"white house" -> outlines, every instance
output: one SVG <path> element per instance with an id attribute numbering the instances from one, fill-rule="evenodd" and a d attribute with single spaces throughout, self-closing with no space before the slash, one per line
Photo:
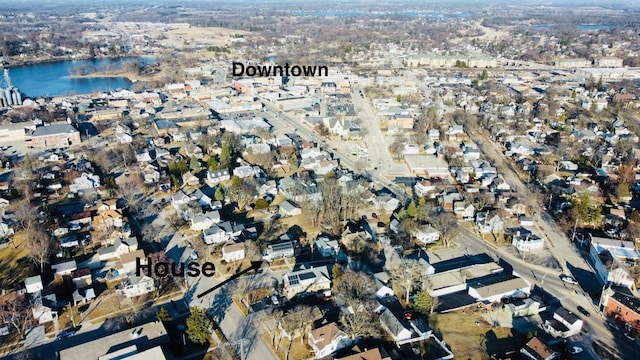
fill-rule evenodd
<path id="1" fill-rule="evenodd" d="M 43 285 L 42 280 L 40 275 L 36 275 L 36 276 L 29 277 L 24 280 L 26 291 L 26 292 L 31 294 L 36 293 L 39 291 L 43 290 Z"/>
<path id="2" fill-rule="evenodd" d="M 123 295 L 129 298 L 138 296 L 149 293 L 155 291 L 154 279 L 145 275 L 141 276 L 131 275 L 128 279 L 123 282 L 123 288 L 120 290 Z"/>
<path id="3" fill-rule="evenodd" d="M 548 333 L 555 337 L 567 338 L 576 335 L 580 334 L 583 325 L 583 321 L 573 313 L 562 307 L 559 307 L 554 313 L 552 319 L 545 320 L 544 328 Z"/>
<path id="4" fill-rule="evenodd" d="M 314 243 L 314 245 L 318 252 L 324 257 L 328 257 L 335 256 L 338 252 L 340 250 L 338 240 L 330 240 L 326 237 L 318 237 Z"/>
<path id="5" fill-rule="evenodd" d="M 294 216 L 302 214 L 302 209 L 297 206 L 293 205 L 292 203 L 287 200 L 285 200 L 280 204 L 279 208 L 279 212 L 282 216 L 286 217 L 290 216 Z"/>
<path id="6" fill-rule="evenodd" d="M 203 239 L 205 243 L 209 245 L 214 244 L 224 243 L 230 239 L 230 235 L 222 228 L 215 224 L 203 231 Z"/>
<path id="7" fill-rule="evenodd" d="M 334 353 L 339 350 L 349 347 L 352 344 L 350 339 L 344 332 L 339 329 L 335 323 L 330 323 L 313 330 L 308 334 L 308 343 L 312 350 L 316 359 L 324 358 Z"/>
<path id="8" fill-rule="evenodd" d="M 427 224 L 428 225 L 423 225 L 419 227 L 414 231 L 413 236 L 419 241 L 424 244 L 430 244 L 435 242 L 440 239 L 440 232 L 431 226 Z"/>
<path id="9" fill-rule="evenodd" d="M 635 247 L 634 242 L 614 239 L 591 236 L 590 256 L 599 279 L 603 285 L 609 283 L 630 288 L 635 287 L 635 282 L 627 270 L 626 262 L 640 262 L 640 253 Z"/>
<path id="10" fill-rule="evenodd" d="M 525 279 L 518 277 L 504 278 L 506 277 L 496 277 L 497 282 L 484 280 L 474 282 L 469 284 L 468 294 L 479 301 L 490 303 L 497 302 L 506 297 L 529 297 L 531 290 L 531 284 Z"/>
<path id="11" fill-rule="evenodd" d="M 212 226 L 212 225 L 220 222 L 220 216 L 218 211 L 209 211 L 208 213 L 202 214 L 197 215 L 191 218 L 191 224 L 190 228 L 195 231 L 202 231 Z"/>
<path id="12" fill-rule="evenodd" d="M 181 209 L 182 206 L 186 205 L 191 201 L 191 197 L 185 193 L 181 190 L 171 196 L 171 203 L 174 208 L 178 210 Z"/>
<path id="13" fill-rule="evenodd" d="M 95 188 L 101 186 L 99 175 L 91 174 L 83 172 L 80 177 L 74 179 L 74 183 L 69 185 L 69 189 L 71 193 L 76 193 L 80 191 Z"/>
<path id="14" fill-rule="evenodd" d="M 289 300 L 298 294 L 303 293 L 317 294 L 327 296 L 331 296 L 331 282 L 328 270 L 326 266 L 307 269 L 303 269 L 285 274 L 283 278 L 284 288 L 284 293 Z"/>
<path id="15" fill-rule="evenodd" d="M 436 187 L 433 183 L 428 180 L 418 181 L 414 186 L 414 190 L 416 195 L 420 197 L 422 197 L 430 195 L 430 193 L 435 191 Z"/>
<path id="16" fill-rule="evenodd" d="M 228 170 L 229 169 L 222 169 L 220 170 L 212 171 L 208 171 L 207 173 L 207 177 L 206 182 L 211 186 L 218 184 L 222 182 L 230 179 L 230 174 Z"/>
<path id="17" fill-rule="evenodd" d="M 544 239 L 535 235 L 530 233 L 522 234 L 518 231 L 516 234 L 512 235 L 512 245 L 520 251 L 526 251 L 539 250 L 544 248 Z"/>
<path id="18" fill-rule="evenodd" d="M 263 259 L 267 261 L 278 259 L 291 257 L 295 256 L 295 249 L 292 242 L 289 241 L 281 243 L 273 244 L 269 244 L 266 251 L 263 255 Z"/>
<path id="19" fill-rule="evenodd" d="M 51 268 L 55 271 L 56 275 L 69 275 L 78 268 L 75 259 L 61 263 L 52 265 Z"/>
<path id="20" fill-rule="evenodd" d="M 245 258 L 245 248 L 244 243 L 234 243 L 226 245 L 222 248 L 222 257 L 224 261 L 228 263 L 241 260 Z"/>

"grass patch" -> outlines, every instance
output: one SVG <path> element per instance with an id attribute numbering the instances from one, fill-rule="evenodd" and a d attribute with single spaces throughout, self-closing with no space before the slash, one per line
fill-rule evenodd
<path id="1" fill-rule="evenodd" d="M 494 328 L 487 324 L 478 312 L 474 312 L 466 311 L 465 313 L 459 312 L 455 312 L 443 314 L 433 314 L 429 316 L 429 324 L 436 334 L 444 340 L 448 345 L 457 358 L 466 359 L 476 359 L 481 360 L 486 358 L 486 354 L 499 353 L 503 353 L 519 346 L 523 339 L 522 336 L 512 333 L 512 328 Z"/>
<path id="2" fill-rule="evenodd" d="M 16 284 L 21 282 L 33 272 L 34 268 L 34 263 L 27 258 L 26 245 L 24 234 L 19 233 L 14 236 L 13 241 L 9 243 L 5 249 L 0 250 L 0 288 L 7 289 L 13 288 Z"/>

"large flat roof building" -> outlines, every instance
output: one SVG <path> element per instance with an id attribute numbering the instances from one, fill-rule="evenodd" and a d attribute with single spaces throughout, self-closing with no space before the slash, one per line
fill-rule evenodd
<path id="1" fill-rule="evenodd" d="M 81 143 L 79 131 L 70 124 L 65 122 L 60 122 L 58 123 L 53 123 L 47 126 L 38 127 L 26 138 L 26 142 L 31 146 L 35 148 L 47 148 L 68 147 L 71 145 Z"/>

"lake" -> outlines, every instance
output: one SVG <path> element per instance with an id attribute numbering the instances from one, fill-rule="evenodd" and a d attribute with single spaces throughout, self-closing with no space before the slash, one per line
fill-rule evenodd
<path id="1" fill-rule="evenodd" d="M 31 98 L 42 96 L 54 96 L 92 93 L 100 91 L 107 91 L 117 89 L 131 89 L 131 83 L 130 79 L 119 77 L 97 78 L 75 78 L 70 75 L 83 74 L 89 74 L 94 72 L 120 69 L 124 62 L 137 61 L 142 65 L 155 62 L 154 58 L 138 57 L 131 57 L 127 58 L 101 59 L 70 61 L 61 61 L 20 66 L 10 68 L 10 75 L 13 85 L 19 88 L 22 93 Z"/>

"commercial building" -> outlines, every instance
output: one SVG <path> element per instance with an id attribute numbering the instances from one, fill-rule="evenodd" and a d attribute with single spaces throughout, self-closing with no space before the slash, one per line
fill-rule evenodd
<path id="1" fill-rule="evenodd" d="M 70 124 L 65 122 L 60 122 L 58 123 L 53 123 L 47 126 L 38 127 L 29 135 L 26 138 L 27 145 L 37 148 L 56 148 L 61 147 L 65 148 L 81 142 L 79 131 Z"/>

